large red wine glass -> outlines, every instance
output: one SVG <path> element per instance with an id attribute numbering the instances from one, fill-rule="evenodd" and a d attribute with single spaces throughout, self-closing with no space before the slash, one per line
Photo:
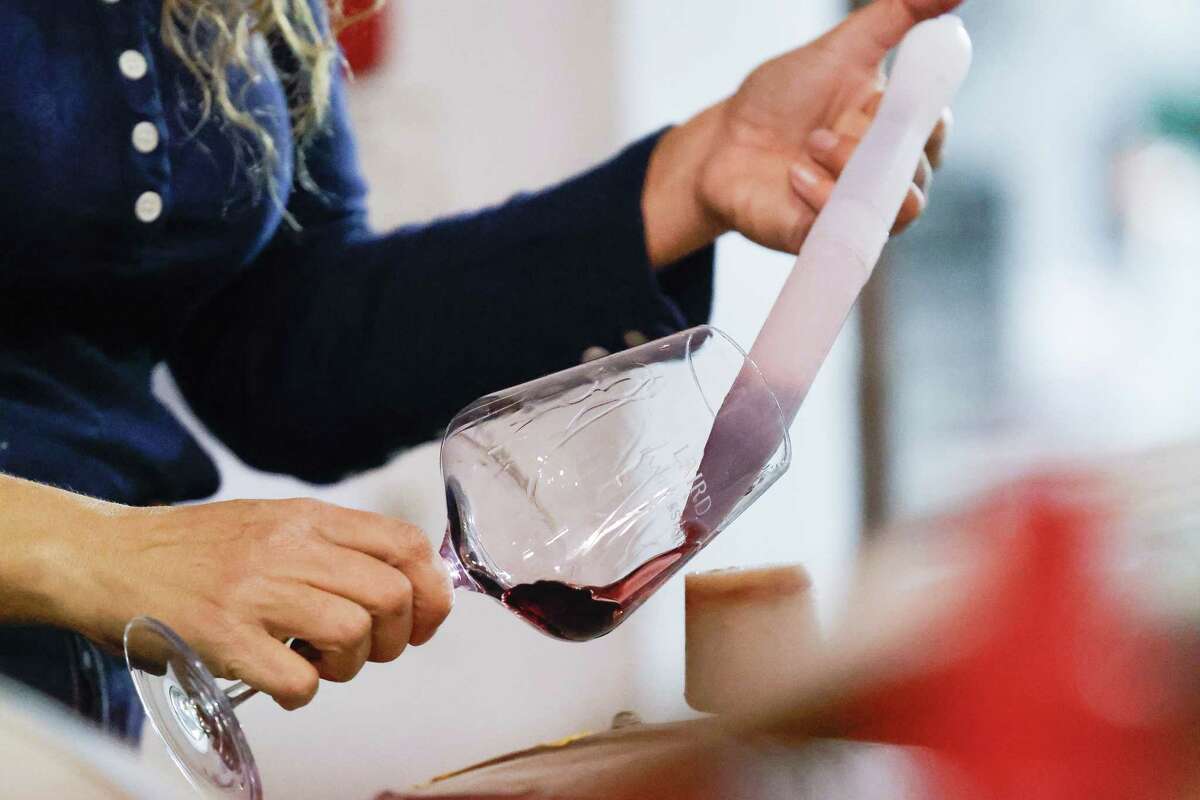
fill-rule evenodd
<path id="1" fill-rule="evenodd" d="M 701 326 L 481 398 L 454 417 L 442 442 L 441 459 L 448 506 L 448 526 L 441 552 L 458 588 L 489 594 L 547 635 L 565 640 L 584 641 L 609 633 L 779 477 L 789 464 L 790 446 L 780 405 L 749 358 L 729 337 L 710 326 Z M 125 639 L 126 658 L 146 714 L 186 778 L 205 796 L 258 800 L 262 795 L 260 776 L 233 709 L 257 692 L 241 682 L 222 689 L 197 654 L 162 622 L 142 616 L 128 623 Z M 751 458 L 740 458 L 739 437 L 752 432 Z M 717 418 L 736 421 L 713 429 Z"/>
<path id="2" fill-rule="evenodd" d="M 700 326 L 479 399 L 454 417 L 442 442 L 441 461 L 448 502 L 448 531 L 441 551 L 459 587 L 489 594 L 542 631 L 560 639 L 583 641 L 607 634 L 755 500 L 789 465 L 790 445 L 780 404 L 754 365 L 732 339 L 711 326 Z M 752 458 L 738 458 L 739 436 L 713 434 L 717 418 L 736 421 L 737 433 L 768 445 Z"/>

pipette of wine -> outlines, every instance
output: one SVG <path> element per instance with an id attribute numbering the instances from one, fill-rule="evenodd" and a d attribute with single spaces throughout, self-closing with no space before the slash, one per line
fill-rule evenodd
<path id="1" fill-rule="evenodd" d="M 751 474 L 755 463 L 764 463 L 779 445 L 774 424 L 764 424 L 760 409 L 743 401 L 743 388 L 762 378 L 779 401 L 786 428 L 790 427 L 865 284 L 872 274 L 909 187 L 923 149 L 943 109 L 949 106 L 966 76 L 972 56 L 971 42 L 959 17 L 946 15 L 914 25 L 901 43 L 876 117 L 839 177 L 827 203 L 809 231 L 787 280 L 751 348 L 748 366 L 733 386 L 715 419 L 698 475 L 720 490 L 707 510 L 690 503 L 682 518 L 685 526 L 709 517 L 718 519 L 738 502 L 748 487 L 733 476 Z"/>

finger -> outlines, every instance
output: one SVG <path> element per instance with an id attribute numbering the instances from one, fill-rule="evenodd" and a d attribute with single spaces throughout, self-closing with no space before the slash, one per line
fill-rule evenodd
<path id="1" fill-rule="evenodd" d="M 814 218 L 826 204 L 834 186 L 834 178 L 825 168 L 813 161 L 804 161 L 792 165 L 789 170 L 789 182 L 794 192 L 812 212 Z M 800 241 L 795 241 L 797 251 Z M 807 227 L 802 233 L 807 234 Z M 801 241 L 804 235 L 800 235 Z M 793 237 L 800 233 L 796 232 Z"/>
<path id="2" fill-rule="evenodd" d="M 413 587 L 407 576 L 400 570 L 364 553 L 326 543 L 326 550 L 321 561 L 306 579 L 310 585 L 353 601 L 370 613 L 373 619 L 369 660 L 379 662 L 387 662 L 395 659 L 403 652 L 412 634 L 413 618 Z"/>
<path id="3" fill-rule="evenodd" d="M 946 13 L 960 4 L 963 0 L 876 0 L 865 7 L 849 15 L 843 22 L 827 35 L 827 43 L 840 54 L 860 66 L 867 67 L 877 65 L 917 22 Z"/>
<path id="4" fill-rule="evenodd" d="M 453 590 L 449 575 L 440 559 L 432 559 L 419 569 L 407 573 L 413 586 L 412 619 L 411 633 L 409 643 L 418 646 L 430 640 L 448 616 L 453 607 Z"/>
<path id="5" fill-rule="evenodd" d="M 857 139 L 838 135 L 827 129 L 818 129 L 808 136 L 808 153 L 816 162 L 827 169 L 834 177 L 840 176 L 860 143 Z M 921 153 L 914 175 L 913 183 L 927 196 L 933 179 L 933 169 L 927 157 Z"/>
<path id="6" fill-rule="evenodd" d="M 231 656 L 222 664 L 215 665 L 214 672 L 224 678 L 243 681 L 252 687 L 269 695 L 284 709 L 293 710 L 309 703 L 318 691 L 319 675 L 316 666 L 279 640 L 271 637 L 260 629 L 248 630 L 238 640 L 233 650 L 235 654 Z"/>
<path id="7" fill-rule="evenodd" d="M 819 212 L 811 206 L 793 189 L 788 193 L 789 204 L 779 222 L 778 228 L 770 242 L 760 242 L 773 249 L 794 254 L 798 253 Z"/>
<path id="8" fill-rule="evenodd" d="M 860 140 L 865 136 L 877 113 L 882 94 L 876 93 L 863 108 L 849 108 L 838 117 L 832 129 L 837 134 Z M 930 165 L 934 168 L 940 167 L 946 141 L 953 122 L 952 111 L 948 108 L 943 110 L 924 149 Z"/>
<path id="9" fill-rule="evenodd" d="M 913 183 L 927 198 L 933 181 L 933 168 L 925 154 L 921 154 L 914 177 Z"/>
<path id="10" fill-rule="evenodd" d="M 369 655 L 372 645 L 373 618 L 365 609 L 346 598 L 307 586 L 288 583 L 267 585 L 262 588 L 264 610 L 262 622 L 268 633 L 281 640 L 295 637 L 303 640 L 321 653 L 315 665 L 321 678 L 340 682 L 348 681 L 356 675 Z"/>
<path id="11" fill-rule="evenodd" d="M 951 109 L 945 108 L 942 113 L 925 147 L 925 152 L 933 168 L 939 168 L 942 163 L 945 145 L 953 123 L 953 115 Z"/>
<path id="12" fill-rule="evenodd" d="M 873 121 L 883 97 L 882 84 L 866 93 L 864 97 L 848 105 L 846 109 L 834 121 L 833 130 L 843 135 L 848 135 L 860 140 L 864 136 Z"/>
<path id="13" fill-rule="evenodd" d="M 351 649 L 326 649 L 321 651 L 320 658 L 313 663 L 322 679 L 338 682 L 347 682 L 356 677 L 367 660 L 371 651 L 372 641 L 370 633 L 372 629 L 372 619 L 368 616 L 365 623 L 351 623 L 356 626 L 361 625 L 361 630 L 365 633 L 355 640 L 355 646 Z M 360 630 L 356 627 L 349 630 Z"/>
<path id="14" fill-rule="evenodd" d="M 301 576 L 310 586 L 345 598 L 361 606 L 373 617 L 411 616 L 413 589 L 410 581 L 402 570 L 360 551 L 323 542 L 314 547 L 308 564 L 301 568 Z"/>
<path id="15" fill-rule="evenodd" d="M 393 566 L 397 566 L 427 557 L 431 549 L 427 540 L 417 528 L 397 520 L 374 513 L 330 505 L 326 505 L 321 516 L 314 522 L 318 533 L 329 542 L 364 553 Z"/>
<path id="16" fill-rule="evenodd" d="M 887 82 L 887 78 L 881 61 L 879 66 L 875 71 L 873 78 L 865 82 L 861 87 L 854 89 L 847 99 L 845 107 L 848 111 L 858 111 L 872 119 L 879 108 Z"/>
<path id="17" fill-rule="evenodd" d="M 779 251 L 796 253 L 816 217 L 816 211 L 792 188 L 788 174 L 790 161 L 781 159 L 753 159 L 735 178 L 741 188 L 734 212 L 733 227 L 743 232 L 757 244 Z"/>
<path id="18" fill-rule="evenodd" d="M 839 135 L 832 130 L 824 129 L 817 129 L 810 134 L 807 141 L 807 149 L 810 156 L 813 160 L 827 170 L 831 176 L 839 176 L 852 156 L 854 151 L 858 144 L 858 140 L 852 137 Z"/>
<path id="19" fill-rule="evenodd" d="M 859 142 L 848 137 L 840 136 L 826 129 L 819 129 L 811 133 L 807 141 L 809 156 L 831 176 L 839 176 L 852 156 Z M 901 206 L 893 232 L 898 232 L 912 223 L 924 210 L 927 199 L 928 189 L 932 181 L 932 168 L 923 154 L 916 169 L 913 183 Z"/>
<path id="20" fill-rule="evenodd" d="M 330 541 L 367 554 L 401 570 L 412 586 L 412 628 L 410 644 L 419 645 L 431 638 L 452 608 L 452 590 L 448 572 L 422 532 L 413 526 L 379 515 L 337 508 L 338 513 L 322 521 L 321 534 Z"/>
<path id="21" fill-rule="evenodd" d="M 873 119 L 877 112 L 881 104 L 884 92 L 880 89 L 872 93 L 868 101 L 863 106 L 861 110 L 867 117 Z"/>
<path id="22" fill-rule="evenodd" d="M 911 225 L 923 212 L 926 205 L 926 198 L 923 192 L 915 185 L 910 185 L 890 235 L 899 234 Z"/>
<path id="23" fill-rule="evenodd" d="M 866 134 L 875 117 L 858 108 L 851 108 L 841 114 L 835 122 L 832 128 L 834 132 L 842 136 L 847 136 L 860 141 Z"/>
<path id="24" fill-rule="evenodd" d="M 373 624 L 371 649 L 367 659 L 373 662 L 382 663 L 389 662 L 399 657 L 406 648 L 412 637 L 412 616 L 408 615 L 375 618 Z"/>

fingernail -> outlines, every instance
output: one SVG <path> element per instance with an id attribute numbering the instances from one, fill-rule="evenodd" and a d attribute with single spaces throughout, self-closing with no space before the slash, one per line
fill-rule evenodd
<path id="1" fill-rule="evenodd" d="M 812 170 L 805 166 L 796 164 L 791 167 L 792 175 L 801 182 L 810 186 L 817 186 L 819 182 L 818 176 Z"/>
<path id="2" fill-rule="evenodd" d="M 813 131 L 809 137 L 809 144 L 814 150 L 823 151 L 831 150 L 838 144 L 839 138 L 836 133 L 828 129 L 821 128 Z"/>

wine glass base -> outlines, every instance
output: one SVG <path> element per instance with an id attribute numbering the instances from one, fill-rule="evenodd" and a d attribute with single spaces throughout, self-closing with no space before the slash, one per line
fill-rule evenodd
<path id="1" fill-rule="evenodd" d="M 130 622 L 125 631 L 125 652 L 133 683 L 151 724 L 164 742 L 172 759 L 192 785 L 205 796 L 262 800 L 261 780 L 253 757 L 231 704 L 197 654 L 166 625 L 147 617 L 140 617 Z"/>

